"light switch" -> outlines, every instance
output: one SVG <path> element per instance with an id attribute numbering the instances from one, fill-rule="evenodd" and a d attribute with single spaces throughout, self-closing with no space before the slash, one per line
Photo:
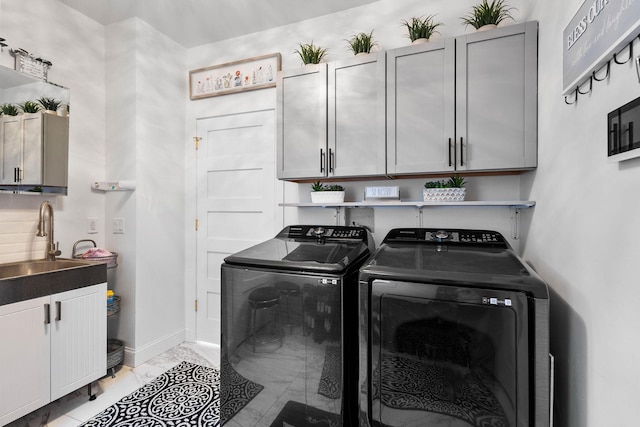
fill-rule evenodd
<path id="1" fill-rule="evenodd" d="M 87 219 L 87 233 L 90 234 L 96 234 L 98 233 L 97 220 L 96 218 L 90 217 L 88 218 Z"/>
<path id="2" fill-rule="evenodd" d="M 124 218 L 114 218 L 113 221 L 113 234 L 125 234 L 125 222 Z"/>

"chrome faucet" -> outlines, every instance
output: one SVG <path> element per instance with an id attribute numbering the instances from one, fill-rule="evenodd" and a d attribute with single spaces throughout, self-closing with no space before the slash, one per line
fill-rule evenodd
<path id="1" fill-rule="evenodd" d="M 47 243 L 46 259 L 50 261 L 55 261 L 57 256 L 61 255 L 61 251 L 59 250 L 57 245 L 54 241 L 54 216 L 52 207 L 48 201 L 43 201 L 40 206 L 38 230 L 36 235 L 39 237 L 48 236 Z M 48 210 L 49 228 L 49 233 L 47 234 L 45 230 L 45 214 Z"/>

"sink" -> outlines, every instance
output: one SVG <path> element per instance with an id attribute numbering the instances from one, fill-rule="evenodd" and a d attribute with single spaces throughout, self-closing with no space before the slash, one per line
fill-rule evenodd
<path id="1" fill-rule="evenodd" d="M 96 284 L 107 282 L 107 264 L 103 262 L 94 262 L 83 260 L 59 258 L 53 261 L 43 259 L 0 264 L 0 306 L 13 303 L 54 294 Z"/>
<path id="2" fill-rule="evenodd" d="M 4 264 L 0 264 L 0 280 L 10 278 L 12 278 L 50 272 L 72 268 L 84 267 L 88 265 L 87 262 L 65 259 L 59 259 L 54 261 L 44 260 L 34 260 L 10 263 Z"/>

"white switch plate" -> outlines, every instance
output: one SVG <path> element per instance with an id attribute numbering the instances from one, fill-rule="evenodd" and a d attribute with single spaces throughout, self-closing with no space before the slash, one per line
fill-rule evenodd
<path id="1" fill-rule="evenodd" d="M 125 222 L 124 218 L 114 218 L 113 221 L 113 234 L 125 234 Z"/>
<path id="2" fill-rule="evenodd" d="M 98 233 L 97 220 L 96 218 L 90 217 L 88 218 L 87 219 L 87 233 L 90 234 L 96 234 Z"/>

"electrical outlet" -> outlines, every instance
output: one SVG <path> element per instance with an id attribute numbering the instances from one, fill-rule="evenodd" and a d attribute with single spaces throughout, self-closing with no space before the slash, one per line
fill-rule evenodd
<path id="1" fill-rule="evenodd" d="M 92 217 L 88 217 L 90 218 L 87 218 L 87 233 L 90 234 L 97 234 L 98 232 L 97 219 Z"/>
<path id="2" fill-rule="evenodd" d="M 125 222 L 124 218 L 114 218 L 113 221 L 112 226 L 113 234 L 125 234 Z"/>

